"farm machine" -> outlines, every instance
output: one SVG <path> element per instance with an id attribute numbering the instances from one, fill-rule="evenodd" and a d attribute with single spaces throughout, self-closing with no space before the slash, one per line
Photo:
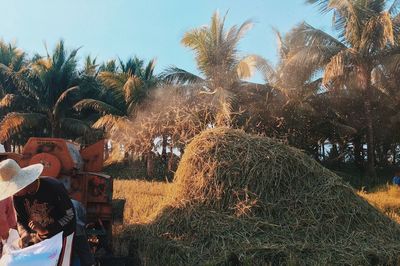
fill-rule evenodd
<path id="1" fill-rule="evenodd" d="M 98 252 L 101 250 L 108 252 L 111 244 L 112 224 L 112 203 L 113 181 L 111 177 L 102 173 L 104 154 L 104 141 L 100 141 L 90 146 L 80 149 L 79 145 L 63 139 L 53 138 L 30 138 L 23 149 L 22 154 L 14 153 L 0 153 L 0 161 L 6 159 L 14 159 L 22 168 L 32 164 L 41 163 L 45 166 L 41 176 L 55 178 L 62 182 L 69 193 L 70 197 L 80 202 L 86 207 L 88 227 L 88 239 L 94 253 Z"/>

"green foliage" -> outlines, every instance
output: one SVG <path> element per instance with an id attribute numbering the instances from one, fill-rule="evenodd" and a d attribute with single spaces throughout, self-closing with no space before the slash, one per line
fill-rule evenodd
<path id="1" fill-rule="evenodd" d="M 60 137 L 75 138 L 91 132 L 90 126 L 79 120 L 72 109 L 72 103 L 76 101 L 86 90 L 90 88 L 88 80 L 78 73 L 76 56 L 79 49 L 75 49 L 70 52 L 65 48 L 63 41 L 60 41 L 56 46 L 52 54 L 48 54 L 45 56 L 35 56 L 29 63 L 28 60 L 20 70 L 3 66 L 3 74 L 6 76 L 5 81 L 9 80 L 14 84 L 13 95 L 9 94 L 3 97 L 2 104 L 4 111 L 8 111 L 12 105 L 13 100 L 17 99 L 26 104 L 16 111 L 29 112 L 25 113 L 15 112 L 4 117 L 1 123 L 1 132 L 0 137 L 1 141 L 8 141 L 12 136 L 17 134 L 21 135 L 28 129 L 44 132 L 49 136 Z"/>
<path id="2" fill-rule="evenodd" d="M 90 98 L 82 99 L 74 105 L 75 110 L 80 111 L 87 109 L 93 110 L 101 115 L 95 124 L 95 128 L 105 128 L 109 131 L 114 130 L 125 125 L 124 121 L 130 116 L 134 116 L 140 106 L 148 97 L 150 92 L 157 86 L 158 78 L 154 73 L 155 65 L 155 59 L 151 60 L 145 65 L 144 60 L 135 57 L 129 59 L 125 62 L 119 59 L 119 65 L 117 68 L 114 61 L 110 61 L 100 67 L 99 77 L 100 83 L 100 92 L 97 98 Z"/>

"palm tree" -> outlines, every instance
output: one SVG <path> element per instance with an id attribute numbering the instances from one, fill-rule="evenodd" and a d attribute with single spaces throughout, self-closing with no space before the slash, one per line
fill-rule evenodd
<path id="1" fill-rule="evenodd" d="M 258 56 L 252 55 L 244 57 L 239 56 L 237 47 L 239 42 L 252 26 L 252 21 L 246 21 L 239 26 L 233 26 L 227 30 L 225 28 L 225 16 L 221 18 L 218 12 L 215 12 L 211 18 L 210 25 L 193 29 L 185 33 L 181 41 L 183 45 L 191 49 L 195 52 L 195 56 L 198 69 L 202 75 L 201 77 L 176 67 L 171 67 L 165 70 L 162 77 L 165 81 L 184 84 L 187 83 L 201 83 L 205 89 L 204 93 L 209 94 L 213 94 L 219 108 L 219 113 L 217 116 L 216 123 L 222 125 L 230 125 L 232 95 L 229 90 L 235 86 L 240 85 L 240 80 L 251 77 L 256 66 L 266 65 L 266 61 Z"/>
<path id="2" fill-rule="evenodd" d="M 34 132 L 37 134 L 48 135 L 54 137 L 69 137 L 82 135 L 90 131 L 90 126 L 81 120 L 74 117 L 72 111 L 71 104 L 75 99 L 83 90 L 80 86 L 83 80 L 78 76 L 76 56 L 78 49 L 67 52 L 64 46 L 64 42 L 60 41 L 57 45 L 52 55 L 48 54 L 44 57 L 36 55 L 28 67 L 26 75 L 19 75 L 13 71 L 8 72 L 2 71 L 10 78 L 16 80 L 18 91 L 25 92 L 29 100 L 24 112 L 14 112 L 8 113 L 0 123 L 0 140 L 8 140 L 11 136 L 25 132 Z"/>
<path id="3" fill-rule="evenodd" d="M 97 64 L 97 58 L 93 58 L 89 55 L 85 58 L 84 65 L 82 72 L 80 74 L 91 77 L 97 77 L 97 76 L 99 72 L 99 67 Z"/>
<path id="4" fill-rule="evenodd" d="M 308 0 L 307 3 L 317 4 L 323 13 L 333 11 L 334 15 L 333 24 L 338 33 L 339 38 L 334 37 L 305 23 L 300 24 L 289 33 L 287 43 L 288 55 L 285 60 L 281 78 L 290 81 L 294 77 L 298 79 L 309 80 L 322 73 L 322 83 L 325 89 L 329 90 L 336 89 L 357 89 L 362 91 L 364 102 L 365 122 L 367 129 L 367 140 L 368 152 L 367 173 L 372 177 L 376 176 L 374 165 L 375 160 L 374 151 L 374 131 L 372 115 L 374 111 L 372 105 L 375 93 L 375 82 L 373 78 L 373 72 L 379 72 L 393 64 L 393 60 L 397 61 L 400 50 L 398 44 L 398 37 L 400 32 L 399 5 L 400 1 L 394 1 L 388 10 L 384 10 L 389 1 L 381 0 L 364 0 L 360 1 L 340 0 Z"/>
<path id="5" fill-rule="evenodd" d="M 25 53 L 12 44 L 8 44 L 0 40 L 0 108 L 0 112 L 4 114 L 13 111 L 20 110 L 25 103 L 26 105 L 27 95 L 26 91 L 19 91 L 18 88 L 19 83 L 18 81 L 20 77 L 26 74 L 27 67 L 26 69 L 27 62 Z"/>
<path id="6" fill-rule="evenodd" d="M 99 77 L 104 86 L 98 98 L 88 98 L 80 100 L 74 107 L 79 111 L 86 109 L 91 109 L 99 113 L 102 116 L 92 125 L 96 128 L 105 128 L 108 132 L 113 132 L 125 127 L 130 117 L 135 115 L 139 106 L 145 102 L 151 90 L 157 86 L 158 78 L 154 74 L 155 60 L 150 60 L 146 66 L 144 61 L 134 56 L 125 62 L 119 60 L 119 68 L 115 67 L 115 62 L 111 61 L 101 66 L 100 69 Z"/>
<path id="7" fill-rule="evenodd" d="M 89 98 L 83 99 L 75 104 L 74 108 L 79 111 L 86 109 L 91 109 L 102 115 L 93 125 L 94 128 L 103 129 L 113 137 L 114 133 L 119 133 L 125 131 L 130 125 L 131 120 L 137 114 L 138 108 L 144 104 L 152 90 L 157 87 L 158 77 L 154 74 L 155 64 L 155 59 L 150 60 L 145 66 L 144 61 L 136 57 L 127 60 L 124 64 L 123 60 L 119 60 L 119 65 L 117 68 L 114 59 L 100 66 L 99 77 L 104 86 L 98 98 Z M 153 173 L 152 154 L 153 140 L 151 140 L 151 148 L 147 153 L 148 175 L 152 177 Z M 119 139 L 113 139 L 118 143 Z M 124 146 L 126 155 L 126 146 Z"/>
<path id="8" fill-rule="evenodd" d="M 25 52 L 19 49 L 13 44 L 8 44 L 0 40 L 0 115 L 1 119 L 9 112 L 24 110 L 29 100 L 27 91 L 20 91 L 17 89 L 19 84 L 18 80 L 27 73 L 27 61 Z M 18 144 L 18 136 L 15 136 L 11 139 L 2 143 L 7 151 L 11 151 L 11 143 Z"/>

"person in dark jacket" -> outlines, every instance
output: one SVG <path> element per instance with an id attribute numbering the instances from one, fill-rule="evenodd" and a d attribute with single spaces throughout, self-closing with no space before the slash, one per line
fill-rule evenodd
<path id="1" fill-rule="evenodd" d="M 13 200 L 17 218 L 17 227 L 20 235 L 19 246 L 23 248 L 49 238 L 62 232 L 64 240 L 62 253 L 59 261 L 60 265 L 69 265 L 70 258 L 72 247 L 72 241 L 76 225 L 76 219 L 72 203 L 65 188 L 62 183 L 53 178 L 39 178 L 43 170 L 43 164 L 37 164 L 22 168 L 13 159 L 8 159 L 0 162 L 0 200 L 13 196 Z"/>
<path id="2" fill-rule="evenodd" d="M 17 216 L 17 224 L 21 239 L 21 246 L 25 246 L 36 243 L 49 238 L 63 231 L 64 238 L 74 233 L 76 226 L 76 220 L 73 205 L 63 184 L 54 178 L 45 178 L 43 177 L 36 180 L 18 193 L 14 195 L 14 205 Z"/>

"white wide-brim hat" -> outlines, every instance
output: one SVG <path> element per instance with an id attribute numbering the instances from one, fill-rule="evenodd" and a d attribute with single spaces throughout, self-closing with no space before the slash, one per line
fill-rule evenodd
<path id="1" fill-rule="evenodd" d="M 0 200 L 2 200 L 12 196 L 26 187 L 35 181 L 41 174 L 43 170 L 43 164 L 36 164 L 23 168 L 20 167 L 17 162 L 11 159 L 7 159 L 0 162 Z"/>

